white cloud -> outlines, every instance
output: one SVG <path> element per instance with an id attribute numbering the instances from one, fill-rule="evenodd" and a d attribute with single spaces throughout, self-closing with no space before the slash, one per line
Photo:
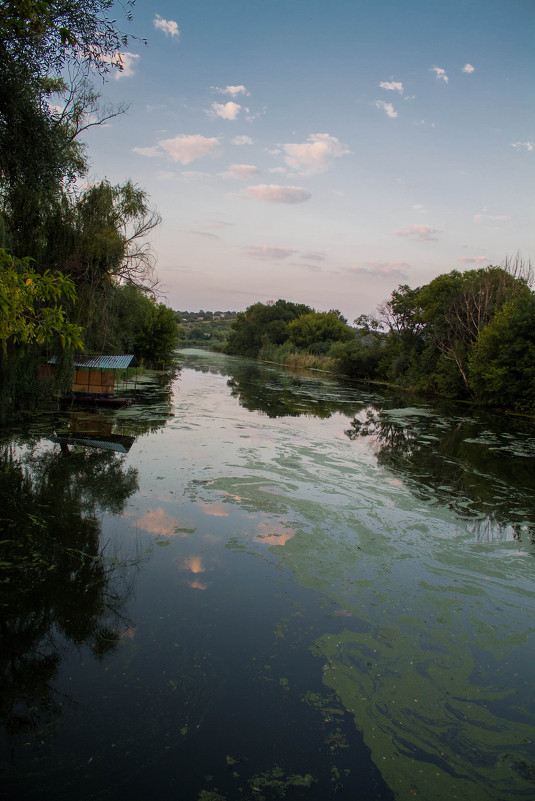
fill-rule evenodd
<path id="1" fill-rule="evenodd" d="M 152 157 L 156 157 L 162 155 L 160 148 L 157 146 L 150 147 L 134 147 L 133 152 L 143 156 L 151 158 Z"/>
<path id="2" fill-rule="evenodd" d="M 434 235 L 441 232 L 443 229 L 434 229 L 426 225 L 413 225 L 399 231 L 394 231 L 395 235 L 412 239 L 418 241 L 438 241 L 438 238 Z"/>
<path id="3" fill-rule="evenodd" d="M 246 119 L 248 122 L 252 122 L 261 117 L 266 113 L 267 109 L 266 107 L 262 108 L 261 110 L 256 112 L 252 112 L 250 108 L 246 107 L 245 109 Z"/>
<path id="4" fill-rule="evenodd" d="M 427 211 L 423 204 L 414 204 L 412 208 L 417 211 L 426 215 Z"/>
<path id="5" fill-rule="evenodd" d="M 461 257 L 456 260 L 460 263 L 471 264 L 479 264 L 490 261 L 487 257 L 483 256 L 477 256 L 475 257 Z"/>
<path id="6" fill-rule="evenodd" d="M 285 160 L 289 167 L 300 172 L 322 172 L 327 168 L 330 159 L 337 158 L 350 153 L 349 149 L 336 138 L 327 134 L 312 134 L 305 143 L 289 143 L 282 146 L 285 155 Z"/>
<path id="7" fill-rule="evenodd" d="M 259 174 L 259 171 L 256 166 L 245 164 L 231 164 L 222 175 L 226 177 L 244 180 L 249 180 L 254 176 Z"/>
<path id="8" fill-rule="evenodd" d="M 365 276 L 391 279 L 406 280 L 408 276 L 406 270 L 410 269 L 410 265 L 404 262 L 382 262 L 378 260 L 372 260 L 374 261 L 364 262 L 363 266 L 355 265 L 349 269 L 350 273 Z"/>
<path id="9" fill-rule="evenodd" d="M 437 67 L 433 67 L 429 70 L 435 73 L 437 80 L 441 81 L 447 84 L 449 80 L 449 79 L 444 69 Z"/>
<path id="10" fill-rule="evenodd" d="M 127 52 L 118 52 L 112 55 L 105 54 L 98 56 L 103 63 L 109 64 L 118 68 L 114 73 L 114 78 L 117 80 L 126 77 L 132 77 L 135 73 L 135 68 L 140 57 L 139 55 Z"/>
<path id="11" fill-rule="evenodd" d="M 232 120 L 236 119 L 240 112 L 242 106 L 232 101 L 230 101 L 224 104 L 213 102 L 208 113 L 213 116 L 216 116 L 228 120 Z"/>
<path id="12" fill-rule="evenodd" d="M 253 258 L 266 261 L 283 260 L 293 255 L 295 251 L 290 249 L 284 248 L 269 247 L 266 245 L 261 246 L 255 246 L 243 247 L 242 250 L 248 255 Z"/>
<path id="13" fill-rule="evenodd" d="M 286 174 L 287 170 L 283 167 L 278 166 L 280 167 L 276 167 L 270 168 L 266 171 L 272 174 Z"/>
<path id="14" fill-rule="evenodd" d="M 527 142 L 520 142 L 512 143 L 511 146 L 515 148 L 518 151 L 524 149 L 528 151 L 533 151 L 535 148 L 535 142 L 529 141 L 525 141 Z"/>
<path id="15" fill-rule="evenodd" d="M 194 135 L 180 135 L 173 138 L 162 140 L 158 143 L 169 155 L 173 161 L 177 161 L 185 165 L 205 156 L 210 155 L 210 156 L 217 155 L 220 147 L 219 139 L 214 137 L 205 137 L 199 134 Z"/>
<path id="16" fill-rule="evenodd" d="M 382 88 L 389 91 L 396 91 L 403 95 L 404 88 L 402 82 L 388 81 L 390 82 L 380 82 L 379 85 Z"/>
<path id="17" fill-rule="evenodd" d="M 378 100 L 373 102 L 376 107 L 385 111 L 388 117 L 393 118 L 397 118 L 398 114 L 394 109 L 393 105 L 384 101 Z"/>
<path id="18" fill-rule="evenodd" d="M 179 37 L 179 30 L 178 25 L 176 21 L 168 20 L 163 19 L 159 14 L 156 14 L 155 18 L 153 21 L 154 27 L 164 32 L 166 36 Z"/>
<path id="19" fill-rule="evenodd" d="M 468 63 L 463 66 L 462 71 L 463 73 L 467 73 L 469 74 L 473 73 L 475 69 L 471 64 Z"/>
<path id="20" fill-rule="evenodd" d="M 211 87 L 213 89 L 221 94 L 227 94 L 233 97 L 235 97 L 240 94 L 244 94 L 248 96 L 250 94 L 244 85 L 230 85 L 223 88 L 217 87 Z"/>
<path id="21" fill-rule="evenodd" d="M 247 145 L 254 145 L 253 139 L 248 136 L 244 135 L 240 135 L 235 137 L 235 138 L 231 140 L 232 144 L 240 146 Z"/>
<path id="22" fill-rule="evenodd" d="M 294 204 L 305 202 L 311 198 L 311 193 L 301 187 L 259 184 L 261 185 L 251 186 L 247 188 L 246 193 L 251 198 L 277 203 Z"/>

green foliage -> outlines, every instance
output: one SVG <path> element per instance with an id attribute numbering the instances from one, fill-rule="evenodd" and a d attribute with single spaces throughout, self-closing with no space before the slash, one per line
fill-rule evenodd
<path id="1" fill-rule="evenodd" d="M 177 343 L 179 331 L 173 310 L 161 303 L 157 303 L 147 291 L 131 283 L 127 283 L 116 287 L 113 295 L 110 314 L 111 319 L 108 342 L 108 349 L 118 352 L 134 353 L 137 359 L 154 366 L 171 364 L 174 349 Z"/>
<path id="2" fill-rule="evenodd" d="M 134 349 L 135 354 L 151 364 L 165 365 L 170 363 L 178 338 L 178 329 L 173 310 L 162 303 L 156 304 L 154 301 L 142 320 L 140 328 L 135 338 Z"/>
<path id="3" fill-rule="evenodd" d="M 354 338 L 350 341 L 333 343 L 328 354 L 336 360 L 336 367 L 337 371 L 351 378 L 356 378 L 371 379 L 376 375 L 377 367 L 381 357 L 381 345 L 379 341 L 374 338 L 371 342 L 367 342 L 360 338 Z"/>
<path id="4" fill-rule="evenodd" d="M 332 310 L 328 312 L 317 312 L 313 311 L 303 314 L 288 324 L 287 329 L 288 338 L 298 347 L 310 349 L 319 343 L 329 343 L 354 339 L 354 333 L 339 312 Z"/>
<path id="5" fill-rule="evenodd" d="M 226 349 L 228 353 L 256 358 L 261 347 L 267 343 L 282 344 L 288 339 L 288 323 L 300 316 L 312 311 L 309 307 L 303 304 L 297 304 L 280 299 L 275 303 L 264 304 L 258 303 L 251 306 L 243 313 L 238 313 L 236 320 L 232 325 Z"/>
<path id="6" fill-rule="evenodd" d="M 522 265 L 515 264 L 512 270 L 507 267 L 491 267 L 463 272 L 455 271 L 439 276 L 423 287 L 412 289 L 405 285 L 398 288 L 382 309 L 384 320 L 389 329 L 383 354 L 378 369 L 378 375 L 407 387 L 457 398 L 470 398 L 493 403 L 498 401 L 498 374 L 502 374 L 495 358 L 493 379 L 483 362 L 491 352 L 492 332 L 498 328 L 504 336 L 504 325 L 519 347 L 519 336 L 509 324 L 512 318 L 503 312 L 516 298 L 532 296 L 524 277 Z M 521 371 L 524 383 L 529 382 L 530 368 L 524 361 Z"/>
<path id="7" fill-rule="evenodd" d="M 82 131 L 124 111 L 124 106 L 99 108 L 99 96 L 88 78 L 95 71 L 103 75 L 117 66 L 117 55 L 128 42 L 110 16 L 113 0 L 0 0 L 0 245 L 12 255 L 3 257 L 1 266 L 0 333 L 4 356 L 2 363 L 2 388 L 12 404 L 23 395 L 20 364 L 34 365 L 41 345 L 51 345 L 57 353 L 62 345 L 68 353 L 81 348 L 82 338 L 91 349 L 104 351 L 117 327 L 113 317 L 115 288 L 126 279 L 142 284 L 151 276 L 151 253 L 143 239 L 159 221 L 158 215 L 149 209 L 145 193 L 130 181 L 116 187 L 104 180 L 81 192 L 74 189 L 75 181 L 87 171 L 86 147 L 77 139 Z M 137 333 L 144 338 L 137 347 L 156 362 L 166 358 L 177 327 L 171 331 L 167 310 L 151 304 Z M 65 358 L 65 374 L 69 373 L 69 359 Z"/>
<path id="8" fill-rule="evenodd" d="M 517 409 L 535 409 L 535 295 L 528 291 L 524 291 L 506 303 L 489 324 L 480 334 L 470 355 L 469 362 L 470 383 L 478 399 L 486 403 L 504 408 Z"/>
<path id="9" fill-rule="evenodd" d="M 34 69 L 38 67 L 45 73 L 53 69 L 58 72 L 67 64 L 87 62 L 101 73 L 109 72 L 111 58 L 127 45 L 127 37 L 118 30 L 116 20 L 109 17 L 108 13 L 116 4 L 111 0 L 36 0 L 3 0 L 0 6 L 0 37 L 5 40 L 8 52 L 32 64 Z"/>
<path id="10" fill-rule="evenodd" d="M 358 319 L 360 338 L 332 345 L 330 353 L 336 360 L 338 370 L 352 377 L 383 379 L 413 390 L 434 393 L 453 398 L 467 398 L 496 406 L 514 409 L 535 409 L 535 296 L 529 288 L 530 267 L 518 259 L 501 267 L 491 267 L 463 272 L 455 271 L 438 276 L 427 285 L 414 289 L 402 284 L 380 309 L 382 320 L 378 321 L 365 315 Z"/>
<path id="11" fill-rule="evenodd" d="M 60 273 L 53 275 L 47 270 L 42 275 L 32 270 L 28 259 L 14 259 L 4 250 L 0 248 L 0 338 L 3 354 L 7 352 L 8 344 L 51 344 L 59 341 L 62 347 L 82 348 L 81 329 L 69 321 L 62 306 L 62 301 L 75 302 L 75 291 L 73 282 Z"/>

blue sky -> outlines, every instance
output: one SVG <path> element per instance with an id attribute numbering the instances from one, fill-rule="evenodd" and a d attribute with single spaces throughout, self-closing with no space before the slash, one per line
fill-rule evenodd
<path id="1" fill-rule="evenodd" d="M 362 313 L 371 313 L 401 282 L 418 287 L 441 273 L 499 263 L 517 253 L 533 258 L 535 151 L 534 75 L 535 3 L 531 0 L 366 0 L 200 0 L 187 4 L 137 0 L 132 23 L 125 22 L 122 29 L 148 42 L 131 41 L 123 58 L 125 69 L 101 88 L 105 100 L 130 103 L 129 113 L 87 133 L 93 178 L 120 182 L 129 178 L 145 189 L 164 220 L 151 238 L 164 298 L 175 309 L 241 310 L 254 302 L 284 298 L 324 310 L 339 308 L 350 321 Z"/>

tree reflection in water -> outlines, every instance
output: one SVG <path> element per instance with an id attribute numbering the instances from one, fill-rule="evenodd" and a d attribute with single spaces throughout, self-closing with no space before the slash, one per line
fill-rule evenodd
<path id="1" fill-rule="evenodd" d="M 127 570 L 139 559 L 120 560 L 101 545 L 99 512 L 121 513 L 127 500 L 138 487 L 137 470 L 125 467 L 119 455 L 111 451 L 56 445 L 38 439 L 22 444 L 0 444 L 0 496 L 3 500 L 0 551 L 2 574 L 0 585 L 0 662 L 2 679 L 0 689 L 0 718 L 10 738 L 48 726 L 61 714 L 61 704 L 53 688 L 53 681 L 69 648 L 86 646 L 98 660 L 115 647 L 121 634 L 130 624 L 123 611 L 131 588 Z"/>
<path id="2" fill-rule="evenodd" d="M 532 460 L 535 455 L 535 442 L 523 432 L 520 422 L 516 435 L 495 433 L 496 423 L 494 418 L 492 433 L 485 428 L 483 419 L 441 416 L 428 407 L 391 409 L 370 405 L 360 416 L 354 418 L 345 433 L 350 439 L 367 438 L 374 444 L 378 464 L 399 475 L 408 484 L 416 495 L 424 500 L 444 504 L 466 519 L 473 519 L 473 533 L 479 543 L 493 540 L 522 539 L 535 543 L 535 525 L 527 522 L 535 518 L 535 478 Z"/>
<path id="3" fill-rule="evenodd" d="M 220 356 L 221 364 L 216 367 L 212 364 L 208 365 L 189 355 L 185 359 L 188 367 L 200 372 L 207 372 L 228 377 L 227 384 L 233 397 L 237 398 L 241 406 L 251 411 L 259 411 L 271 418 L 309 416 L 326 419 L 336 413 L 355 414 L 362 409 L 364 405 L 352 387 L 344 391 L 343 384 L 332 378 L 332 386 L 327 375 L 323 375 L 321 379 L 309 370 L 283 368 L 265 363 Z"/>

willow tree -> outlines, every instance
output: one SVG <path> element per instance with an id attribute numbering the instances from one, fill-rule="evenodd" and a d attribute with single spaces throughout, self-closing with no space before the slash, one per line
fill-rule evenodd
<path id="1" fill-rule="evenodd" d="M 50 101 L 51 94 L 61 88 L 66 89 L 64 75 L 92 70 L 104 75 L 112 69 L 122 67 L 117 55 L 128 41 L 109 14 L 113 0 L 3 0 L 0 4 L 0 209 L 8 234 L 3 244 L 13 249 L 17 256 L 37 255 L 31 251 L 42 230 L 43 211 L 65 182 L 72 181 L 85 172 L 86 166 L 83 149 L 73 138 L 73 120 L 80 120 L 79 108 L 67 100 L 63 107 L 67 112 L 59 116 Z M 89 97 L 85 87 L 85 115 L 94 98 Z M 79 85 L 74 94 L 81 95 Z"/>
<path id="2" fill-rule="evenodd" d="M 86 328 L 86 343 L 88 348 L 99 350 L 107 346 L 110 316 L 113 312 L 113 296 L 117 287 L 126 282 L 154 290 L 153 256 L 147 236 L 160 221 L 160 217 L 149 205 L 146 193 L 130 181 L 122 185 L 113 185 L 107 181 L 102 181 L 81 192 L 64 190 L 53 206 L 47 226 L 48 230 L 47 243 L 42 255 L 42 264 L 54 265 L 71 278 L 76 288 L 77 300 L 73 313 L 77 322 Z"/>
<path id="3" fill-rule="evenodd" d="M 104 77 L 110 70 L 122 68 L 120 54 L 128 41 L 111 15 L 113 0 L 0 0 L 0 244 L 15 260 L 15 274 L 22 274 L 21 261 L 31 256 L 34 277 L 31 286 L 47 284 L 36 277 L 54 277 L 60 284 L 67 276 L 80 298 L 76 303 L 74 293 L 64 298 L 62 312 L 71 324 L 102 330 L 93 312 L 106 310 L 102 299 L 122 277 L 147 278 L 150 272 L 148 247 L 140 244 L 143 235 L 150 231 L 159 218 L 148 210 L 144 193 L 129 182 L 118 188 L 104 182 L 80 194 L 75 191 L 77 180 L 88 172 L 87 154 L 79 136 L 92 125 L 124 111 L 124 107 L 101 108 L 98 94 L 91 86 L 92 73 Z M 37 338 L 31 343 L 16 342 L 11 349 L 20 355 L 48 341 Z M 13 289 L 4 275 L 4 290 L 8 295 Z"/>

